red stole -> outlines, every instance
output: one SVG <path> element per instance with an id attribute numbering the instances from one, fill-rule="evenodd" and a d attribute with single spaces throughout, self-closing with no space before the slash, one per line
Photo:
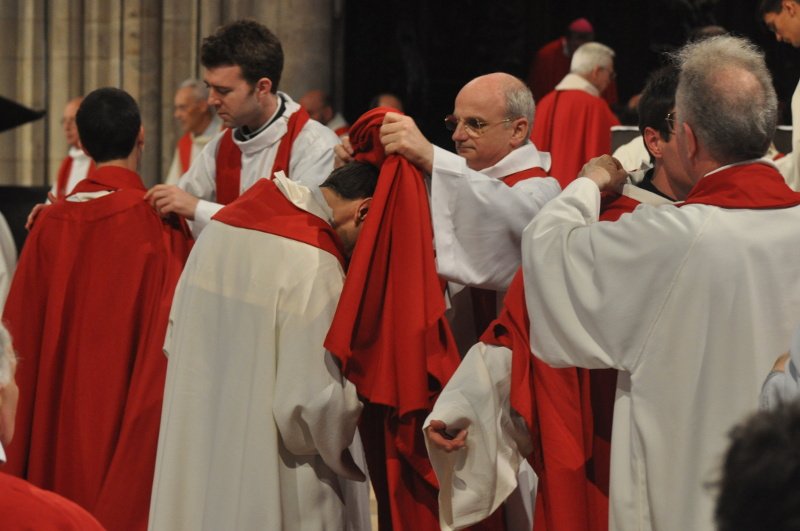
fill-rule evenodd
<path id="1" fill-rule="evenodd" d="M 610 440 L 617 372 L 611 369 L 591 370 L 575 368 L 552 368 L 534 356 L 530 349 L 530 324 L 525 303 L 523 274 L 520 268 L 509 287 L 500 316 L 490 325 L 481 338 L 485 344 L 504 346 L 512 350 L 510 405 L 524 419 L 533 443 L 533 453 L 529 458 L 539 478 L 539 489 L 536 500 L 535 531 L 570 531 L 575 529 L 602 531 L 608 529 L 608 492 L 610 465 Z M 626 196 L 618 196 L 601 215 L 602 221 L 614 221 L 624 212 L 631 212 L 640 203 Z"/>
<path id="2" fill-rule="evenodd" d="M 186 173 L 191 165 L 191 154 L 193 145 L 191 132 L 186 132 L 179 140 L 177 144 L 180 165 L 181 167 L 181 173 Z"/>
<path id="3" fill-rule="evenodd" d="M 760 162 L 733 166 L 701 178 L 694 186 L 681 206 L 692 204 L 703 204 L 732 209 L 768 209 L 792 207 L 800 204 L 800 193 L 793 191 L 785 182 L 778 170 L 771 166 Z"/>
<path id="4" fill-rule="evenodd" d="M 378 135 L 384 113 L 395 109 L 377 108 L 366 113 L 350 128 L 350 140 L 358 160 L 369 162 L 380 167 L 380 174 L 369 212 L 354 250 L 342 294 L 324 346 L 341 361 L 344 375 L 355 384 L 360 395 L 367 400 L 360 427 L 378 503 L 381 528 L 439 530 L 436 479 L 427 456 L 421 427 L 438 394 L 461 361 L 444 315 L 445 303 L 434 260 L 432 227 L 425 184 L 421 172 L 397 154 L 386 157 Z"/>
<path id="5" fill-rule="evenodd" d="M 139 175 L 135 172 L 118 166 L 102 166 L 97 169 L 88 177 L 77 184 L 70 195 L 81 193 L 94 192 L 108 190 L 113 190 L 130 189 L 145 192 L 146 190 Z"/>
<path id="6" fill-rule="evenodd" d="M 228 225 L 277 235 L 311 245 L 329 253 L 338 259 L 344 269 L 346 265 L 341 240 L 331 226 L 319 217 L 304 210 L 293 203 L 280 191 L 274 181 L 266 179 L 260 179 L 234 202 L 218 211 L 212 218 Z"/>
<path id="7" fill-rule="evenodd" d="M 241 168 L 241 152 L 233 139 L 233 130 L 228 128 L 220 140 L 216 157 L 216 199 L 218 203 L 226 205 L 235 200 L 240 194 Z M 289 165 L 292 145 L 307 121 L 310 119 L 306 110 L 302 107 L 288 118 L 287 131 L 281 140 L 270 175 L 265 177 L 271 178 L 277 171 L 283 171 L 289 177 Z"/>
<path id="8" fill-rule="evenodd" d="M 340 137 L 347 134 L 349 130 L 349 126 L 348 125 L 344 125 L 339 127 L 334 130 L 335 134 Z"/>
<path id="9" fill-rule="evenodd" d="M 67 156 L 62 161 L 57 174 L 56 187 L 56 198 L 64 198 L 70 191 L 66 189 L 68 185 L 71 170 L 73 162 L 73 157 Z M 95 170 L 95 164 L 93 160 L 90 160 L 90 164 L 87 173 L 87 178 Z"/>

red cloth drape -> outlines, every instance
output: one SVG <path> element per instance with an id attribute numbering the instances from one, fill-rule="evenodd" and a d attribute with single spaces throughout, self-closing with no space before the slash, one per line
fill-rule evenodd
<path id="1" fill-rule="evenodd" d="M 350 129 L 350 141 L 356 153 L 355 158 L 380 167 L 379 179 L 369 212 L 354 250 L 342 295 L 324 346 L 341 361 L 344 373 L 368 402 L 362 421 L 362 432 L 383 526 L 393 525 L 394 529 L 438 529 L 437 483 L 425 449 L 421 427 L 438 393 L 456 369 L 459 356 L 446 319 L 444 299 L 434 260 L 432 228 L 426 190 L 421 173 L 400 156 L 385 156 L 379 137 L 379 129 L 385 113 L 395 109 L 379 108 L 365 113 Z"/>
<path id="2" fill-rule="evenodd" d="M 179 140 L 177 144 L 181 173 L 187 172 L 191 164 L 192 139 L 191 132 L 186 132 Z"/>

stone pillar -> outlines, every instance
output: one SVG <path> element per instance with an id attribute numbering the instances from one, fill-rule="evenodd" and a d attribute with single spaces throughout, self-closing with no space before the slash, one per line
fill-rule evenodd
<path id="1" fill-rule="evenodd" d="M 83 3 L 67 0 L 52 0 L 49 5 L 48 18 L 49 37 L 48 42 L 48 65 L 47 78 L 44 83 L 47 94 L 47 154 L 48 163 L 46 180 L 51 184 L 55 181 L 61 160 L 66 155 L 68 148 L 62 129 L 61 120 L 65 104 L 75 97 L 84 95 L 83 60 L 84 54 Z"/>
<path id="2" fill-rule="evenodd" d="M 161 3 L 157 0 L 124 0 L 124 8 L 122 24 L 122 62 L 122 87 L 138 101 L 145 131 L 145 151 L 139 170 L 145 185 L 149 187 L 161 181 L 161 154 L 162 150 L 161 137 L 162 95 L 161 76 L 162 72 L 161 11 Z"/>
<path id="3" fill-rule="evenodd" d="M 0 70 L 5 74 L 0 77 L 0 95 L 17 101 L 16 71 L 19 57 L 17 47 L 17 34 L 20 14 L 19 10 L 20 6 L 16 0 L 0 0 L 0 33 L 3 37 L 3 44 L 0 48 Z M 15 183 L 17 179 L 16 158 L 16 149 L 19 132 L 13 130 L 0 133 L 0 182 L 7 184 Z"/>
<path id="4" fill-rule="evenodd" d="M 333 92 L 332 75 L 332 65 L 334 56 L 333 29 L 333 0 L 279 0 L 272 2 L 264 2 L 258 5 L 255 15 L 255 19 L 265 24 L 280 38 L 283 47 L 285 59 L 280 89 L 296 99 L 300 97 L 308 90 L 318 88 Z"/>

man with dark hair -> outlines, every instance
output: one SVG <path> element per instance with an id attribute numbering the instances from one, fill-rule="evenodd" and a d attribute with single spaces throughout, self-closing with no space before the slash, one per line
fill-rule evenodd
<path id="1" fill-rule="evenodd" d="M 76 115 L 81 143 L 98 167 L 66 197 L 42 211 L 28 238 L 11 286 L 4 314 L 22 362 L 19 367 L 20 398 L 16 438 L 10 446 L 7 471 L 70 498 L 87 509 L 108 529 L 141 530 L 146 528 L 166 364 L 162 350 L 172 292 L 191 245 L 187 229 L 161 219 L 143 200 L 145 189 L 136 171 L 145 141 L 138 106 L 131 96 L 117 88 L 103 88 L 86 95 Z"/>
<path id="2" fill-rule="evenodd" d="M 744 39 L 720 35 L 689 44 L 675 55 L 681 66 L 673 120 L 677 149 L 685 173 L 670 184 L 680 205 L 643 206 L 613 223 L 597 223 L 600 190 L 616 188 L 626 175 L 610 157 L 602 157 L 588 165 L 589 170 L 549 203 L 524 231 L 522 245 L 525 299 L 530 318 L 530 343 L 534 355 L 550 365 L 619 369 L 618 391 L 627 395 L 628 407 L 615 407 L 611 450 L 610 529 L 709 529 L 713 524 L 713 500 L 705 488 L 725 446 L 725 436 L 732 426 L 757 406 L 762 380 L 791 337 L 800 307 L 800 281 L 795 266 L 800 260 L 800 194 L 792 191 L 772 164 L 762 159 L 771 142 L 777 119 L 777 99 L 762 51 Z"/>
<path id="3" fill-rule="evenodd" d="M 333 146 L 339 142 L 334 133 L 309 117 L 307 112 L 278 88 L 283 66 L 283 54 L 280 41 L 268 28 L 254 21 L 240 20 L 221 27 L 212 35 L 204 39 L 201 49 L 201 62 L 205 70 L 204 80 L 209 89 L 209 101 L 227 128 L 208 143 L 200 156 L 180 180 L 177 186 L 155 185 L 145 197 L 162 216 L 172 212 L 192 221 L 192 229 L 195 235 L 199 234 L 214 214 L 263 177 L 271 178 L 276 172 L 283 171 L 291 179 L 307 186 L 316 193 L 321 179 L 333 169 Z"/>
<path id="4" fill-rule="evenodd" d="M 800 48 L 800 0 L 762 0 L 759 6 L 759 12 L 767 28 L 775 34 L 777 40 L 789 44 L 795 48 Z M 792 150 L 784 158 L 777 162 L 781 172 L 789 185 L 795 190 L 800 190 L 800 138 L 800 83 L 798 83 L 791 100 L 791 110 L 793 127 L 792 134 Z"/>
<path id="5" fill-rule="evenodd" d="M 800 435 L 800 401 L 779 403 L 774 410 L 757 412 L 730 432 L 730 445 L 724 460 L 715 514 L 718 531 L 748 531 L 753 530 L 786 531 L 800 531 Z"/>
<path id="6" fill-rule="evenodd" d="M 362 407 L 352 383 L 342 377 L 338 364 L 323 346 L 343 286 L 345 265 L 366 220 L 377 181 L 377 171 L 368 164 L 352 163 L 334 171 L 322 185 L 321 196 L 278 173 L 274 180 L 261 179 L 234 203 L 218 212 L 196 244 L 176 291 L 165 348 L 169 361 L 151 511 L 152 530 L 244 529 L 362 529 L 368 526 L 368 489 L 362 469 L 354 463 L 363 461 L 356 429 Z"/>

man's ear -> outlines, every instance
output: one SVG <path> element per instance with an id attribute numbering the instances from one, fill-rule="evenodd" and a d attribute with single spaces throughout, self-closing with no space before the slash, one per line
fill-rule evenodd
<path id="1" fill-rule="evenodd" d="M 797 8 L 799 7 L 794 0 L 783 0 L 782 5 L 782 9 L 785 9 L 790 16 L 793 17 L 797 14 Z"/>
<path id="2" fill-rule="evenodd" d="M 662 154 L 660 141 L 663 140 L 660 133 L 655 129 L 651 127 L 645 127 L 643 134 L 643 140 L 648 151 L 652 155 L 656 158 L 661 158 Z"/>
<path id="3" fill-rule="evenodd" d="M 144 145 L 145 140 L 144 127 L 145 126 L 141 125 L 138 133 L 136 141 L 139 146 L 143 147 Z"/>
<path id="4" fill-rule="evenodd" d="M 527 133 L 529 124 L 527 119 L 523 117 L 515 119 L 512 123 L 513 131 L 510 141 L 511 145 L 515 149 L 525 143 L 528 138 Z"/>
<path id="5" fill-rule="evenodd" d="M 682 126 L 685 134 L 685 141 L 686 151 L 689 161 L 693 159 L 697 156 L 698 152 L 698 148 L 697 139 L 693 130 L 691 126 L 687 122 L 683 122 Z"/>
<path id="6" fill-rule="evenodd" d="M 357 226 L 365 221 L 371 204 L 372 197 L 361 200 L 361 201 L 356 208 L 355 221 Z"/>
<path id="7" fill-rule="evenodd" d="M 257 81 L 255 85 L 255 89 L 260 95 L 264 95 L 270 93 L 272 85 L 272 81 L 269 78 L 263 77 Z"/>

